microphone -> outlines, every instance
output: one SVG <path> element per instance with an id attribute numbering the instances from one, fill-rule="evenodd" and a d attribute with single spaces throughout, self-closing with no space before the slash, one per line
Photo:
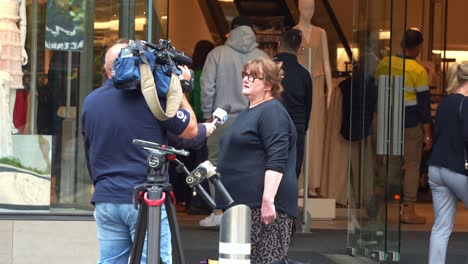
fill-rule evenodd
<path id="1" fill-rule="evenodd" d="M 216 123 L 223 124 L 227 121 L 228 117 L 228 113 L 229 113 L 231 109 L 231 105 L 229 104 L 227 104 L 220 108 L 217 108 L 213 113 L 213 118 L 212 125 L 214 125 Z"/>
<path id="2" fill-rule="evenodd" d="M 171 58 L 176 62 L 183 65 L 191 65 L 193 62 L 191 58 L 182 54 L 175 54 L 169 53 L 171 54 Z"/>
<path id="3" fill-rule="evenodd" d="M 211 182 L 220 193 L 229 207 L 231 205 L 235 202 L 220 180 L 219 176 L 214 165 L 208 160 L 207 160 L 196 167 L 193 171 L 189 173 L 188 177 L 186 179 L 186 183 L 192 188 L 196 187 L 196 190 L 201 192 L 203 197 L 213 209 L 216 207 L 215 202 L 211 198 L 209 194 L 204 189 L 200 184 L 202 182 L 207 179 Z M 196 195 L 196 192 L 193 193 Z"/>

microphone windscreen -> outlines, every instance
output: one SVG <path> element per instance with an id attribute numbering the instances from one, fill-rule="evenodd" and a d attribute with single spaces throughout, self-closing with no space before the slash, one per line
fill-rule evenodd
<path id="1" fill-rule="evenodd" d="M 228 114 L 231 110 L 231 105 L 229 104 L 227 104 L 222 107 L 220 108 L 227 112 Z"/>
<path id="2" fill-rule="evenodd" d="M 192 63 L 193 62 L 191 58 L 187 56 L 179 54 L 177 54 L 173 56 L 173 60 L 182 65 L 191 65 Z"/>

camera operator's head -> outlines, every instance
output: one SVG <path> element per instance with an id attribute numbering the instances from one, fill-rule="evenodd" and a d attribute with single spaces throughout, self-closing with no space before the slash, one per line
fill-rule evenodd
<path id="1" fill-rule="evenodd" d="M 104 69 L 107 78 L 111 78 L 111 74 L 112 66 L 114 62 L 119 55 L 120 52 L 122 48 L 124 48 L 128 46 L 128 40 L 123 39 L 119 39 L 114 45 L 107 50 L 105 57 Z"/>

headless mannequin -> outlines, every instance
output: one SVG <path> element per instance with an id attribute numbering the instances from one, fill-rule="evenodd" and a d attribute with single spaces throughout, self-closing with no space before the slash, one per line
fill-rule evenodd
<path id="1" fill-rule="evenodd" d="M 330 107 L 332 88 L 333 88 L 330 64 L 328 52 L 328 45 L 326 32 L 321 28 L 311 24 L 311 20 L 314 13 L 315 5 L 315 0 L 299 0 L 298 5 L 300 13 L 299 23 L 294 28 L 302 31 L 302 44 L 298 56 L 299 61 L 305 66 L 309 65 L 308 61 L 309 49 L 311 58 L 310 71 L 313 82 L 313 92 L 311 117 L 309 125 L 309 162 L 308 179 L 309 177 L 308 195 L 313 197 L 318 195 L 321 180 L 323 171 L 323 159 L 325 135 L 325 116 L 326 108 Z M 325 86 L 327 89 L 327 96 L 325 96 Z"/>
<path id="2" fill-rule="evenodd" d="M 311 69 L 312 73 L 321 71 L 325 76 L 325 80 L 327 91 L 327 108 L 330 104 L 330 98 L 332 86 L 332 78 L 329 57 L 328 44 L 326 31 L 321 28 L 311 24 L 311 20 L 313 16 L 315 9 L 315 0 L 299 0 L 298 5 L 300 13 L 300 17 L 299 22 L 294 28 L 300 30 L 302 33 L 302 40 L 303 38 L 302 48 L 315 48 L 311 42 L 312 38 L 321 39 L 320 43 L 322 51 L 322 60 L 321 62 L 323 69 Z M 319 36 L 315 34 L 321 34 Z M 316 89 L 314 86 L 314 90 Z"/>
<path id="3" fill-rule="evenodd" d="M 19 13 L 18 14 L 20 22 L 19 24 L 20 26 L 19 30 L 20 36 L 20 43 L 21 45 L 19 53 L 21 57 L 21 65 L 25 65 L 28 61 L 28 57 L 25 49 L 26 33 L 27 29 L 26 10 L 26 0 L 8 0 L 10 1 L 1 0 L 0 3 L 7 2 L 15 2 L 17 5 Z M 13 114 L 16 98 L 16 90 L 23 88 L 22 84 L 17 81 L 12 83 L 10 86 L 9 107 L 9 112 L 11 123 L 11 130 L 12 134 L 17 134 L 20 132 L 16 128 L 13 123 Z M 15 69 L 15 71 L 22 71 L 20 66 L 19 69 Z M 7 70 L 7 72 L 12 70 L 11 68 Z M 14 14 L 5 14 L 8 15 L 16 15 Z M 12 21 L 16 23 L 18 21 Z M 8 56 L 9 54 L 4 55 Z"/>

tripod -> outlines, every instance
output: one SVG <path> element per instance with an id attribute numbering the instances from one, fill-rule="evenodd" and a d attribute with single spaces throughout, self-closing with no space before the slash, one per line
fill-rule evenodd
<path id="1" fill-rule="evenodd" d="M 233 200 L 220 181 L 216 172 L 216 168 L 207 161 L 201 164 L 191 173 L 188 170 L 183 163 L 176 159 L 176 155 L 188 156 L 188 152 L 184 150 L 178 150 L 168 146 L 160 145 L 156 143 L 135 139 L 132 143 L 150 151 L 147 161 L 148 172 L 147 179 L 145 183 L 136 187 L 133 194 L 133 203 L 135 208 L 138 209 L 138 215 L 134 240 L 129 264 L 140 264 L 145 240 L 145 235 L 147 235 L 147 264 L 159 264 L 161 261 L 159 256 L 160 250 L 161 207 L 164 203 L 166 210 L 170 228 L 174 261 L 177 264 L 185 264 L 185 259 L 183 254 L 179 228 L 176 219 L 176 215 L 174 205 L 175 201 L 175 197 L 172 191 L 172 186 L 166 180 L 165 174 L 169 160 L 178 163 L 177 170 L 183 172 L 190 187 L 195 188 L 201 193 L 203 197 L 214 210 L 216 204 L 200 184 L 205 179 L 209 179 L 219 189 L 222 196 L 229 205 L 233 204 Z"/>
<path id="2" fill-rule="evenodd" d="M 175 200 L 172 190 L 172 186 L 166 182 L 165 174 L 167 170 L 168 161 L 175 158 L 175 154 L 188 156 L 188 152 L 183 150 L 177 150 L 163 145 L 159 145 L 155 143 L 139 140 L 134 140 L 133 143 L 150 151 L 147 161 L 148 172 L 146 183 L 136 187 L 133 194 L 133 204 L 138 211 L 138 215 L 134 240 L 129 264 L 140 264 L 146 234 L 147 236 L 147 263 L 161 264 L 159 255 L 160 251 L 161 215 L 161 207 L 164 203 L 166 209 L 171 233 L 175 263 L 184 264 L 185 262 L 184 256 L 182 251 L 180 234 L 176 219 L 176 215 L 174 206 Z"/>

